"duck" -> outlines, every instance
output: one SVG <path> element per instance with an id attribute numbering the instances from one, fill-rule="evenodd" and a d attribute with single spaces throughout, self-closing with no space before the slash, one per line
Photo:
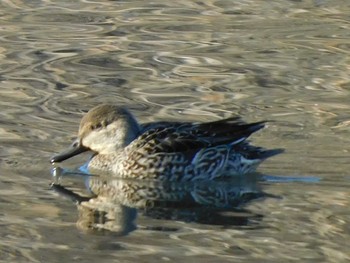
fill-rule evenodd
<path id="1" fill-rule="evenodd" d="M 213 180 L 243 175 L 254 172 L 261 162 L 284 151 L 281 149 L 265 149 L 261 147 L 252 146 L 246 139 L 252 134 L 265 126 L 265 121 L 250 123 L 243 122 L 240 117 L 234 117 L 208 122 L 196 122 L 164 121 L 139 124 L 135 117 L 124 107 L 111 104 L 102 104 L 93 108 L 86 113 L 81 120 L 77 138 L 67 149 L 53 156 L 49 161 L 53 164 L 59 163 L 81 153 L 89 151 L 93 153 L 87 165 L 89 172 L 107 173 L 117 177 L 131 179 L 153 179 L 171 181 Z"/>

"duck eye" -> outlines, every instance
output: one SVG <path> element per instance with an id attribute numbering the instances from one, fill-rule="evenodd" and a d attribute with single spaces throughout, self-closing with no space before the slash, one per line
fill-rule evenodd
<path id="1" fill-rule="evenodd" d="M 98 124 L 92 125 L 89 127 L 93 130 L 98 129 L 102 127 L 102 124 L 100 123 L 96 123 Z"/>

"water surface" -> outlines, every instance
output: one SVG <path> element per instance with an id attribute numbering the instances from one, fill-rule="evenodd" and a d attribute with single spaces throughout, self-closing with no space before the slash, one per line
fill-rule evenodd
<path id="1" fill-rule="evenodd" d="M 0 220 L 1 224 L 0 259 L 5 262 L 57 262 L 68 261 L 91 262 L 150 262 L 155 261 L 194 262 L 349 262 L 350 255 L 347 243 L 350 238 L 349 171 L 350 130 L 349 21 L 350 3 L 341 0 L 269 1 L 242 0 L 238 1 L 93 1 L 9 1 L 0 2 L 0 85 L 1 89 L 0 146 Z M 267 161 L 259 169 L 260 173 L 284 177 L 316 177 L 320 182 L 283 182 L 263 181 L 258 184 L 262 191 L 279 198 L 265 198 L 252 201 L 244 206 L 247 214 L 245 224 L 191 222 L 166 218 L 157 219 L 146 214 L 138 214 L 135 229 L 126 235 L 114 235 L 85 232 L 76 224 L 79 213 L 74 203 L 49 190 L 51 180 L 49 158 L 69 144 L 74 137 L 82 114 L 102 102 L 128 106 L 140 121 L 167 120 L 193 120 L 208 121 L 239 114 L 247 121 L 273 120 L 266 129 L 251 138 L 252 143 L 270 148 L 285 148 L 286 152 Z M 63 183 L 74 190 L 83 191 L 83 186 L 78 179 L 66 178 Z M 79 166 L 88 158 L 84 155 L 66 163 L 71 167 Z"/>

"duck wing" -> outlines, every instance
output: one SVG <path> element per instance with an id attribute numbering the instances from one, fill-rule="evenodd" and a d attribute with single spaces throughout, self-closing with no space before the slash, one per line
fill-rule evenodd
<path id="1" fill-rule="evenodd" d="M 234 117 L 226 119 L 212 122 L 202 123 L 165 122 L 151 123 L 142 125 L 142 129 L 143 133 L 133 142 L 132 148 L 142 148 L 146 147 L 149 154 L 163 152 L 169 153 L 180 152 L 195 151 L 201 148 L 211 147 L 226 144 L 233 145 L 244 141 L 253 133 L 264 127 L 264 122 L 246 123 L 239 118 Z"/>

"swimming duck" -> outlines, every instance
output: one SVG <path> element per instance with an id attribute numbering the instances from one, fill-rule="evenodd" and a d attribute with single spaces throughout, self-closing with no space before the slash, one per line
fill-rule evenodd
<path id="1" fill-rule="evenodd" d="M 246 140 L 250 135 L 264 127 L 264 122 L 246 123 L 237 117 L 233 117 L 217 121 L 201 123 L 181 122 L 160 122 L 144 124 L 139 124 L 130 112 L 125 108 L 113 105 L 104 104 L 91 109 L 81 120 L 77 139 L 73 143 L 67 150 L 52 157 L 50 161 L 54 163 L 60 162 L 86 151 L 94 152 L 88 164 L 89 170 L 105 171 L 122 178 L 149 179 L 157 179 L 175 181 L 210 180 L 233 176 L 237 176 L 253 172 L 262 161 L 283 151 L 279 149 L 268 150 L 258 147 L 251 146 Z"/>

